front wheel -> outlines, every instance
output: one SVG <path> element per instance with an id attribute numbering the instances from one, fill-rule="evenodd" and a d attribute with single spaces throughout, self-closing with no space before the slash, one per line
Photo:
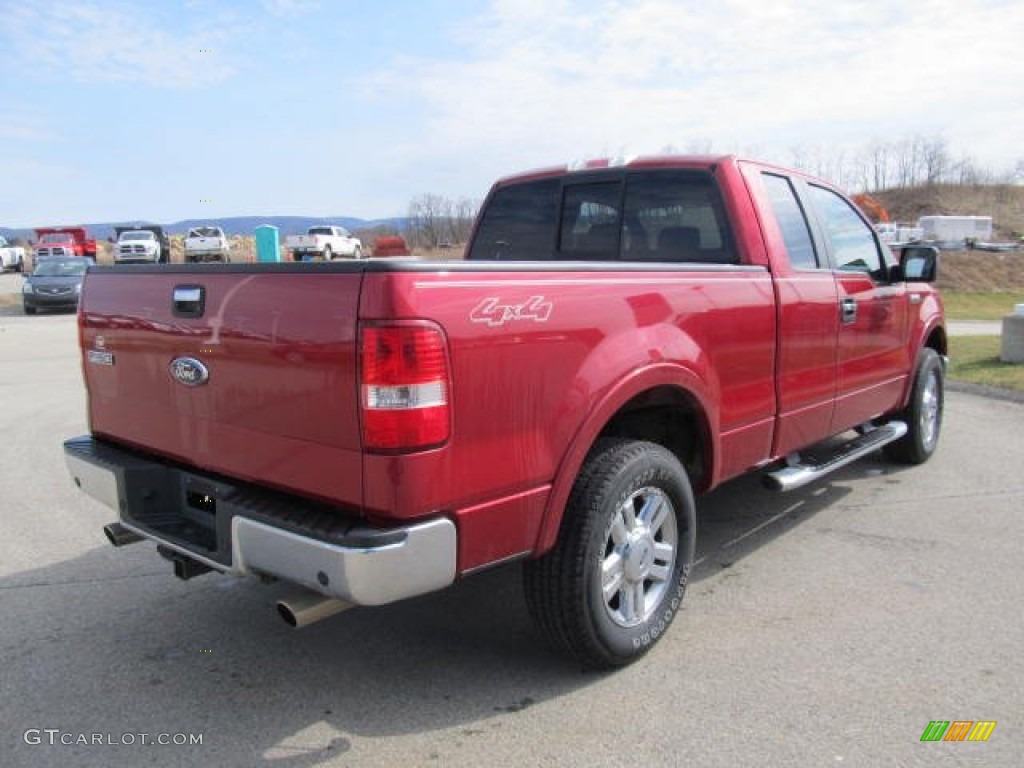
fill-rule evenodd
<path id="1" fill-rule="evenodd" d="M 353 252 L 353 258 L 358 260 L 362 258 L 362 252 L 360 247 L 356 246 Z"/>
<path id="2" fill-rule="evenodd" d="M 649 442 L 609 439 L 600 441 L 589 456 L 573 488 L 554 550 L 524 565 L 525 594 L 531 615 L 552 643 L 592 668 L 608 668 L 628 664 L 646 653 L 667 630 L 682 601 L 694 555 L 696 519 L 693 494 L 685 471 L 673 454 L 661 446 Z"/>
<path id="3" fill-rule="evenodd" d="M 908 427 L 907 435 L 884 447 L 884 451 L 889 458 L 900 463 L 921 464 L 928 460 L 937 448 L 942 422 L 944 403 L 944 371 L 941 359 L 935 349 L 923 348 L 919 356 L 909 403 L 897 418 L 906 422 Z"/>
<path id="4" fill-rule="evenodd" d="M 329 261 L 333 258 L 331 246 L 329 245 L 325 245 L 322 255 L 322 259 L 325 261 Z"/>

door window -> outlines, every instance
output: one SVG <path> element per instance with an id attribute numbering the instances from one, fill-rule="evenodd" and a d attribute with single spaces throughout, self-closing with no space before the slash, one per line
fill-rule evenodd
<path id="1" fill-rule="evenodd" d="M 856 212 L 850 203 L 831 190 L 819 186 L 809 185 L 810 192 L 831 246 L 832 253 L 836 268 L 842 271 L 866 272 L 876 276 L 881 276 L 883 262 L 873 230 Z"/>

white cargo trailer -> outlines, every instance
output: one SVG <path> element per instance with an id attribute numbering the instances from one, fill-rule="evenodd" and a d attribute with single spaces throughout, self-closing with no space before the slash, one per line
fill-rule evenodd
<path id="1" fill-rule="evenodd" d="M 933 215 L 921 217 L 917 225 L 922 231 L 924 241 L 933 241 L 941 244 L 962 245 L 968 240 L 977 241 L 986 241 L 992 238 L 992 216 L 971 216 Z"/>

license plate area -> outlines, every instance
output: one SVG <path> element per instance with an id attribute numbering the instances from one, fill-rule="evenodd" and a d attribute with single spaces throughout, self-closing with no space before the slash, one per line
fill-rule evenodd
<path id="1" fill-rule="evenodd" d="M 125 493 L 128 503 L 121 508 L 124 521 L 186 550 L 227 566 L 231 565 L 230 517 L 234 513 L 221 501 L 234 490 L 234 486 L 199 476 L 178 468 L 149 465 L 145 470 L 127 472 L 125 478 Z"/>

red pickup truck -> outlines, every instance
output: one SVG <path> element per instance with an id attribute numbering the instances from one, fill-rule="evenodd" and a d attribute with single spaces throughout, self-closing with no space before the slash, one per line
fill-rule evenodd
<path id="1" fill-rule="evenodd" d="M 91 434 L 64 443 L 74 483 L 118 513 L 105 532 L 115 546 L 151 538 L 183 579 L 212 569 L 281 579 L 302 589 L 278 609 L 296 627 L 353 604 L 379 605 L 444 587 L 479 570 L 521 558 L 528 608 L 547 637 L 591 667 L 622 665 L 644 653 L 668 628 L 684 595 L 695 547 L 695 496 L 741 473 L 759 469 L 776 490 L 793 489 L 880 447 L 898 462 L 923 463 L 936 449 L 942 417 L 946 337 L 940 296 L 932 289 L 938 253 L 922 246 L 904 249 L 897 261 L 856 206 L 831 185 L 801 173 L 733 157 L 659 157 L 545 170 L 500 180 L 483 205 L 464 261 L 439 263 L 386 259 L 324 263 L 91 268 L 85 281 L 78 319 Z"/>

